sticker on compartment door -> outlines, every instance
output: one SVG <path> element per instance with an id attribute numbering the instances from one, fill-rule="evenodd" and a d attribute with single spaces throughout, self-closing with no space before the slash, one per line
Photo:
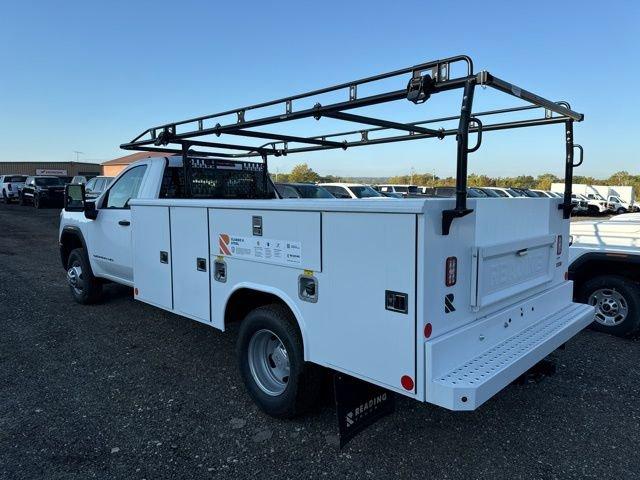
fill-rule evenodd
<path id="1" fill-rule="evenodd" d="M 219 251 L 221 255 L 265 261 L 273 263 L 286 264 L 300 264 L 302 261 L 302 253 L 301 242 L 290 241 L 262 238 L 236 236 L 225 234 L 219 234 Z"/>

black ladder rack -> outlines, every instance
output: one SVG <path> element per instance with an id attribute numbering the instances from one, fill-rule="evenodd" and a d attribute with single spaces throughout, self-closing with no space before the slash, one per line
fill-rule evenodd
<path id="1" fill-rule="evenodd" d="M 261 157 L 266 171 L 267 157 L 323 150 L 338 149 L 346 150 L 354 147 L 431 138 L 441 139 L 455 135 L 457 142 L 456 205 L 454 209 L 443 211 L 442 234 L 447 235 L 454 219 L 471 213 L 466 204 L 468 154 L 480 148 L 483 133 L 493 131 L 562 123 L 565 127 L 565 192 L 562 206 L 564 218 L 568 218 L 571 211 L 571 188 L 574 167 L 582 163 L 582 147 L 573 143 L 573 122 L 583 120 L 583 115 L 572 110 L 568 103 L 551 101 L 498 78 L 485 70 L 474 74 L 472 58 L 462 55 L 424 63 L 406 68 L 272 101 L 149 128 L 129 142 L 120 146 L 127 150 L 156 151 L 182 155 L 186 175 L 189 169 L 189 157 L 193 155 L 229 159 Z M 348 111 L 396 101 L 406 101 L 418 105 L 426 103 L 432 95 L 459 89 L 464 91 L 459 115 L 408 123 L 357 114 Z M 259 131 L 254 129 L 307 118 L 329 118 L 366 126 L 355 130 L 306 137 L 274 132 Z M 472 112 L 475 89 L 477 85 L 489 87 L 525 101 L 529 105 L 479 112 Z M 400 81 L 399 89 L 362 97 L 358 96 L 358 87 L 396 78 Z M 490 116 L 537 110 L 544 110 L 544 115 L 521 120 L 489 123 Z M 314 102 L 314 97 L 344 90 L 345 100 L 324 105 L 317 101 L 313 106 L 296 110 L 295 105 L 302 102 Z M 224 135 L 267 141 L 252 145 L 230 143 L 217 140 Z M 425 125 L 458 120 L 457 128 L 432 128 Z M 279 114 L 260 115 L 260 109 L 281 109 Z M 464 67 L 465 74 L 452 78 L 452 68 Z M 477 133 L 477 144 L 469 148 L 469 133 Z M 574 148 L 580 148 L 580 163 L 574 164 Z M 359 139 L 347 138 L 359 134 Z M 369 137 L 375 132 L 376 138 Z"/>

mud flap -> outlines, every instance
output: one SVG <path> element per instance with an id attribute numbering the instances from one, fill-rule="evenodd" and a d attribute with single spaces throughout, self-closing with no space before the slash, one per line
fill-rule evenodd
<path id="1" fill-rule="evenodd" d="M 334 387 L 336 407 L 339 428 L 340 448 L 344 447 L 352 438 L 384 416 L 395 411 L 395 397 L 393 392 L 372 384 L 341 373 L 335 373 L 334 378 Z"/>

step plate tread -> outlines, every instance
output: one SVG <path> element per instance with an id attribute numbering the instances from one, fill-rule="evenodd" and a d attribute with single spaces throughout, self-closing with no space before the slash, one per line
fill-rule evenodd
<path id="1" fill-rule="evenodd" d="M 566 308 L 524 329 L 517 334 L 496 345 L 483 353 L 435 380 L 440 385 L 452 387 L 477 387 L 494 376 L 500 371 L 560 331 L 575 320 L 578 313 L 590 306 L 579 304 L 572 304 Z"/>

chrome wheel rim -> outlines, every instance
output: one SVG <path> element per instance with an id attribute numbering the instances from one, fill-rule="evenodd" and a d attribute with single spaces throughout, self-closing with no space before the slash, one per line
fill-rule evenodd
<path id="1" fill-rule="evenodd" d="M 615 326 L 624 322 L 628 314 L 628 303 L 622 294 L 612 289 L 604 289 L 595 290 L 590 296 L 588 300 L 589 304 L 595 307 L 595 320 L 599 323 L 606 326 Z"/>
<path id="2" fill-rule="evenodd" d="M 254 333 L 249 343 L 248 352 L 248 361 L 251 373 L 255 382 L 262 391 L 271 396 L 278 396 L 284 392 L 288 383 L 290 372 L 290 365 L 288 353 L 283 343 L 277 335 L 270 330 L 266 329 L 261 329 Z"/>
<path id="3" fill-rule="evenodd" d="M 83 285 L 82 270 L 80 265 L 78 262 L 74 262 L 74 264 L 68 269 L 67 274 L 67 280 L 70 286 L 76 293 L 81 294 L 83 290 Z"/>

